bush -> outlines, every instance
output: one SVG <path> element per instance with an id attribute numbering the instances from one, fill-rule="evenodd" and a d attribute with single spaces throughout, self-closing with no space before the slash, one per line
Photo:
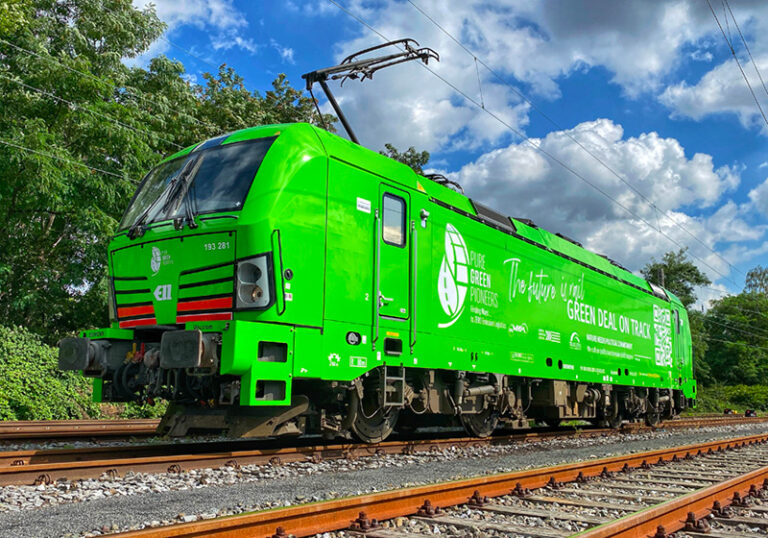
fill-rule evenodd
<path id="1" fill-rule="evenodd" d="M 760 411 L 768 411 L 768 385 L 737 385 L 733 386 L 716 386 L 699 388 L 696 412 L 709 412 L 722 413 L 725 408 L 735 409 L 741 413 L 746 409 L 752 409 Z"/>
<path id="2" fill-rule="evenodd" d="M 62 372 L 57 369 L 57 350 L 43 343 L 41 338 L 20 327 L 10 327 L 0 326 L 0 420 L 26 420 L 94 418 L 99 416 L 99 406 L 91 401 L 91 381 L 85 378 L 78 372 Z"/>

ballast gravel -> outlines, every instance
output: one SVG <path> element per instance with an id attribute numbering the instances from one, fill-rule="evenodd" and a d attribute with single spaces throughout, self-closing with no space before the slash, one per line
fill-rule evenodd
<path id="1" fill-rule="evenodd" d="M 626 434 L 602 437 L 564 439 L 496 446 L 471 447 L 410 455 L 382 455 L 354 460 L 329 460 L 318 463 L 304 462 L 231 468 L 204 469 L 175 474 L 128 474 L 124 477 L 83 480 L 36 486 L 8 486 L 0 488 L 0 537 L 96 536 L 119 531 L 194 521 L 273 507 L 293 505 L 396 488 L 618 455 L 706 441 L 768 432 L 768 424 L 748 425 Z"/>

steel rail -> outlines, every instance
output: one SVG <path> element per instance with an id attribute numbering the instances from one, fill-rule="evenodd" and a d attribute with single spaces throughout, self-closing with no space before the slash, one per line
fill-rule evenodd
<path id="1" fill-rule="evenodd" d="M 156 419 L 115 419 L 113 420 L 54 420 L 32 421 L 0 421 L 0 440 L 23 439 L 45 439 L 67 437 L 71 437 L 145 435 L 154 434 L 160 421 Z"/>
<path id="2" fill-rule="evenodd" d="M 617 520 L 583 532 L 577 535 L 581 538 L 635 538 L 647 536 L 662 536 L 684 529 L 688 524 L 693 525 L 692 531 L 701 532 L 694 527 L 698 521 L 712 513 L 716 501 L 720 507 L 727 507 L 733 502 L 734 494 L 738 494 L 739 498 L 746 498 L 753 487 L 757 490 L 765 486 L 764 481 L 768 479 L 768 466 L 690 493 L 667 502 L 656 505 Z"/>
<path id="3" fill-rule="evenodd" d="M 467 503 L 470 498 L 502 496 L 521 489 L 535 489 L 551 483 L 576 481 L 579 477 L 591 477 L 606 472 L 620 471 L 662 461 L 671 461 L 699 454 L 730 449 L 768 441 L 768 433 L 599 459 L 545 468 L 527 470 L 384 492 L 252 513 L 170 526 L 162 528 L 153 528 L 117 534 L 122 538 L 213 537 L 239 537 L 244 536 L 265 537 L 293 535 L 301 537 L 348 528 L 358 516 L 372 519 L 385 520 L 417 513 L 427 500 L 435 507 L 443 508 Z"/>
<path id="4" fill-rule="evenodd" d="M 616 430 L 603 428 L 565 429 L 546 431 L 534 431 L 486 438 L 452 437 L 388 441 L 372 445 L 361 443 L 316 444 L 311 440 L 288 446 L 262 440 L 236 440 L 148 445 L 103 446 L 74 449 L 30 450 L 0 452 L 0 486 L 48 483 L 61 479 L 75 479 L 96 478 L 105 473 L 120 476 L 129 471 L 154 473 L 187 471 L 195 469 L 228 466 L 279 464 L 302 461 L 320 461 L 324 459 L 358 458 L 387 454 L 411 454 L 448 449 L 487 446 L 500 446 L 516 443 L 533 443 L 559 438 L 587 438 L 650 430 L 630 424 L 628 429 Z M 687 428 L 708 425 L 709 421 L 678 421 L 664 423 L 663 428 Z M 739 417 L 739 421 L 759 422 L 768 420 Z"/>

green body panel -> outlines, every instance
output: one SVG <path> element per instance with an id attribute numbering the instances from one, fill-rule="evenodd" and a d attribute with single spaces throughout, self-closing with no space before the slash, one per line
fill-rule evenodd
<path id="1" fill-rule="evenodd" d="M 514 233 L 505 233 L 480 221 L 469 198 L 414 173 L 409 167 L 307 124 L 256 127 L 231 134 L 223 143 L 277 135 L 257 174 L 241 211 L 196 217 L 197 228 L 176 230 L 171 222 L 154 224 L 137 240 L 118 233 L 109 248 L 118 308 L 152 308 L 156 323 L 223 333 L 220 374 L 241 376 L 241 405 L 283 405 L 289 403 L 294 379 L 350 380 L 383 363 L 412 367 L 459 370 L 637 386 L 682 389 L 689 399 L 695 396 L 687 315 L 676 297 L 667 301 L 655 297 L 647 282 L 607 260 L 549 232 L 512 219 Z M 267 309 L 216 311 L 220 319 L 182 320 L 177 300 L 235 297 L 236 261 L 261 254 L 271 254 L 273 299 Z M 382 202 L 386 194 L 400 198 L 407 204 L 403 245 L 390 245 L 382 240 Z M 284 400 L 260 401 L 255 397 L 258 380 L 286 382 Z M 258 361 L 259 342 L 283 342 L 289 351 L 286 362 Z M 125 315 L 112 328 L 126 327 Z"/>

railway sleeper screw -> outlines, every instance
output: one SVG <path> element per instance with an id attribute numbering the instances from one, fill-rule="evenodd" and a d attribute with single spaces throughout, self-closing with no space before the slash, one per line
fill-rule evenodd
<path id="1" fill-rule="evenodd" d="M 269 463 L 274 466 L 278 466 L 282 465 L 282 461 L 280 457 L 278 456 L 272 456 L 274 457 L 270 458 Z"/>
<path id="2" fill-rule="evenodd" d="M 442 515 L 442 510 L 440 507 L 436 507 L 432 505 L 430 500 L 426 499 L 422 506 L 418 509 L 417 514 L 419 516 L 429 518 L 433 518 Z"/>
<path id="3" fill-rule="evenodd" d="M 292 536 L 294 536 L 293 535 L 286 533 L 284 528 L 282 526 L 278 526 L 275 533 L 270 537 L 273 538 L 288 538 Z"/>
<path id="4" fill-rule="evenodd" d="M 234 459 L 232 459 L 227 461 L 224 465 L 224 467 L 232 468 L 238 471 L 241 467 L 239 463 Z"/>
<path id="5" fill-rule="evenodd" d="M 671 461 L 674 463 L 679 463 L 680 461 L 677 454 L 674 454 Z"/>
<path id="6" fill-rule="evenodd" d="M 489 502 L 488 496 L 481 496 L 479 490 L 475 490 L 473 494 L 469 499 L 467 505 L 475 507 L 479 507 L 484 505 Z"/>
<path id="7" fill-rule="evenodd" d="M 643 460 L 640 466 L 641 469 L 644 470 L 649 470 L 651 469 L 651 465 L 646 462 L 648 461 L 644 460 Z"/>
<path id="8" fill-rule="evenodd" d="M 768 479 L 764 479 L 763 481 L 762 488 L 764 490 L 768 489 Z"/>
<path id="9" fill-rule="evenodd" d="M 629 463 L 625 463 L 622 468 L 621 471 L 623 473 L 628 473 L 632 470 L 628 464 Z"/>
<path id="10" fill-rule="evenodd" d="M 657 465 L 662 466 L 666 465 L 667 462 L 660 456 L 658 460 Z"/>
<path id="11" fill-rule="evenodd" d="M 521 483 L 517 481 L 515 488 L 514 487 L 510 494 L 513 495 L 520 497 L 524 497 L 530 494 L 530 490 L 526 488 L 523 488 Z"/>
<path id="12" fill-rule="evenodd" d="M 584 476 L 583 472 L 580 471 L 575 480 L 577 483 L 582 484 L 587 483 L 588 481 L 588 479 Z"/>
<path id="13" fill-rule="evenodd" d="M 109 479 L 113 480 L 117 478 L 118 478 L 119 474 L 118 470 L 115 468 L 110 468 L 104 472 L 104 476 L 105 474 Z"/>
<path id="14" fill-rule="evenodd" d="M 402 451 L 403 456 L 404 455 L 413 455 L 417 452 L 416 451 L 415 445 L 410 444 L 406 445 L 405 445 Z"/>
<path id="15" fill-rule="evenodd" d="M 683 459 L 687 461 L 690 461 L 694 459 L 694 456 L 689 452 L 687 452 L 684 457 Z"/>
<path id="16" fill-rule="evenodd" d="M 171 464 L 167 469 L 167 473 L 172 474 L 179 474 L 181 473 L 181 469 L 180 465 L 176 464 Z"/>
<path id="17" fill-rule="evenodd" d="M 603 467 L 603 468 L 599 476 L 601 478 L 605 479 L 610 478 L 613 476 L 613 472 L 607 470 L 607 467 Z"/>
<path id="18" fill-rule="evenodd" d="M 730 518 L 732 513 L 731 509 L 727 506 L 723 508 L 719 501 L 714 501 L 712 510 L 711 511 L 713 516 L 720 518 Z"/>
<path id="19" fill-rule="evenodd" d="M 686 531 L 701 532 L 705 533 L 709 532 L 711 528 L 707 521 L 703 518 L 697 521 L 694 512 L 688 512 L 686 521 L 683 530 Z"/>
<path id="20" fill-rule="evenodd" d="M 653 538 L 668 538 L 669 535 L 668 535 L 664 526 L 660 525 L 657 528 L 656 532 L 653 536 Z"/>
<path id="21" fill-rule="evenodd" d="M 310 458 L 309 456 L 309 461 L 314 464 L 318 464 L 322 463 L 323 459 L 320 453 L 314 453 Z"/>
<path id="22" fill-rule="evenodd" d="M 554 489 L 558 489 L 562 487 L 562 483 L 557 481 L 554 476 L 551 476 L 546 486 Z"/>
<path id="23" fill-rule="evenodd" d="M 38 476 L 34 481 L 34 485 L 48 485 L 52 483 L 52 479 L 50 475 L 46 473 L 43 473 Z"/>
<path id="24" fill-rule="evenodd" d="M 734 492 L 731 504 L 732 506 L 743 507 L 747 507 L 749 504 L 748 498 L 742 498 L 738 491 Z"/>
<path id="25" fill-rule="evenodd" d="M 11 466 L 21 466 L 26 465 L 26 462 L 22 459 L 15 459 L 11 464 Z"/>
<path id="26" fill-rule="evenodd" d="M 759 497 L 760 493 L 756 485 L 752 484 L 747 495 L 749 497 Z"/>
<path id="27" fill-rule="evenodd" d="M 376 529 L 379 527 L 379 523 L 377 519 L 368 519 L 366 512 L 362 511 L 358 514 L 358 518 L 352 521 L 350 526 L 350 530 L 352 530 L 365 533 Z"/>

